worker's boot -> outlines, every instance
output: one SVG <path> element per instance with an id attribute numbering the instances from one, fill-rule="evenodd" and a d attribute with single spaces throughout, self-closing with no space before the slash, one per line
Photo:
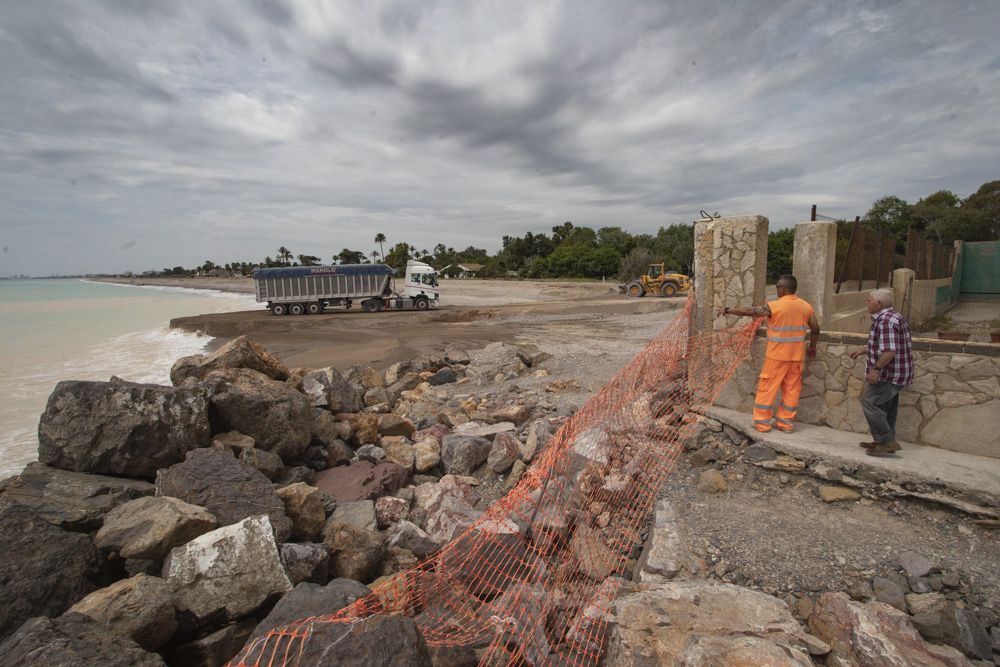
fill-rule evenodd
<path id="1" fill-rule="evenodd" d="M 900 450 L 901 446 L 897 442 L 893 441 L 893 442 L 881 444 L 877 444 L 866 451 L 869 456 L 879 456 L 890 455 Z"/>

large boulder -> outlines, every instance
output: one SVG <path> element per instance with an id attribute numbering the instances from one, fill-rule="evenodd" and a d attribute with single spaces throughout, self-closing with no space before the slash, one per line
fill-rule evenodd
<path id="1" fill-rule="evenodd" d="M 820 596 L 809 619 L 809 627 L 812 633 L 832 646 L 832 654 L 843 664 L 879 666 L 884 665 L 930 665 L 944 667 L 968 667 L 970 663 L 959 651 L 948 646 L 927 643 L 916 630 L 906 613 L 889 605 L 877 602 L 863 604 L 851 600 L 848 594 L 827 592 Z"/>
<path id="2" fill-rule="evenodd" d="M 331 555 L 331 576 L 344 577 L 368 584 L 378 576 L 379 569 L 386 554 L 386 546 L 382 534 L 373 530 L 367 530 L 344 523 L 332 522 L 327 526 L 324 543 Z"/>
<path id="3" fill-rule="evenodd" d="M 329 554 L 323 544 L 305 543 L 285 543 L 278 546 L 281 561 L 289 578 L 294 586 L 302 582 L 308 582 L 323 585 L 329 580 Z"/>
<path id="4" fill-rule="evenodd" d="M 441 463 L 447 473 L 459 475 L 469 475 L 487 460 L 492 444 L 489 440 L 484 437 L 461 435 L 452 433 L 444 436 L 441 445 Z"/>
<path id="5" fill-rule="evenodd" d="M 224 345 L 212 354 L 187 356 L 177 360 L 170 371 L 171 381 L 176 387 L 189 377 L 201 379 L 214 370 L 242 368 L 253 370 L 275 380 L 283 381 L 289 379 L 289 370 L 285 364 L 247 336 L 241 336 Z"/>
<path id="6" fill-rule="evenodd" d="M 361 410 L 365 404 L 363 399 L 364 393 L 346 380 L 336 368 L 329 367 L 313 371 L 305 376 L 302 381 L 302 390 L 310 399 L 311 405 L 325 408 L 334 413 L 349 413 Z"/>
<path id="7" fill-rule="evenodd" d="M 810 651 L 821 654 L 829 648 L 805 633 L 781 600 L 757 591 L 732 585 L 705 581 L 684 581 L 645 586 L 618 596 L 611 607 L 605 664 L 611 667 L 638 667 L 642 665 L 686 665 L 701 667 L 735 667 L 745 665 L 769 665 L 773 667 L 811 667 Z"/>
<path id="8" fill-rule="evenodd" d="M 67 530 L 90 531 L 99 527 L 107 514 L 113 508 L 133 499 L 152 495 L 155 491 L 155 486 L 147 481 L 66 471 L 50 467 L 38 462 L 30 462 L 19 475 L 9 480 L 0 493 L 0 498 L 26 506 L 55 525 Z"/>
<path id="9" fill-rule="evenodd" d="M 157 654 L 148 652 L 130 639 L 105 627 L 90 617 L 75 613 L 69 613 L 58 618 L 36 617 L 27 622 L 0 645 L 0 653 L 3 665 L 23 667 L 68 667 L 78 665 L 100 665 L 104 667 L 166 667 L 163 659 Z"/>
<path id="10" fill-rule="evenodd" d="M 378 615 L 351 623 L 332 623 L 313 620 L 290 627 L 294 632 L 282 632 L 269 636 L 259 637 L 249 643 L 239 655 L 240 661 L 233 664 L 243 664 L 258 655 L 294 655 L 298 665 L 336 665 L 340 667 L 428 667 L 432 665 L 426 644 L 413 619 L 397 615 L 384 616 Z"/>
<path id="11" fill-rule="evenodd" d="M 306 396 L 283 383 L 271 379 L 253 370 L 237 368 L 210 372 L 204 379 L 203 384 L 210 388 L 210 415 L 214 432 L 237 430 L 254 438 L 256 448 L 277 453 L 286 462 L 300 460 L 311 439 L 312 409 Z"/>
<path id="12" fill-rule="evenodd" d="M 301 583 L 282 597 L 267 616 L 258 623 L 251 634 L 251 639 L 265 636 L 271 631 L 307 618 L 330 615 L 370 594 L 371 590 L 366 586 L 352 579 L 337 578 L 322 586 L 312 583 Z"/>
<path id="13" fill-rule="evenodd" d="M 296 540 L 307 541 L 313 541 L 320 538 L 326 518 L 322 502 L 320 498 L 321 492 L 315 487 L 299 482 L 282 488 L 277 491 L 278 497 L 283 501 L 286 513 L 290 517 L 292 524 L 291 537 Z"/>
<path id="14" fill-rule="evenodd" d="M 174 603 L 180 615 L 179 620 L 186 630 L 211 629 L 250 614 L 268 601 L 292 588 L 280 560 L 271 524 L 265 514 L 248 518 L 236 524 L 217 529 L 173 550 L 163 565 L 164 578 L 174 587 Z"/>
<path id="15" fill-rule="evenodd" d="M 279 541 L 285 541 L 291 533 L 291 522 L 285 512 L 284 504 L 274 490 L 269 480 L 258 471 L 238 461 L 229 453 L 212 448 L 191 451 L 184 461 L 159 472 L 156 478 L 157 495 L 179 498 L 188 503 L 203 507 L 213 514 L 220 526 L 227 526 L 241 521 L 248 517 L 267 513 Z"/>
<path id="16" fill-rule="evenodd" d="M 201 387 L 176 388 L 132 383 L 113 378 L 110 382 L 67 381 L 59 382 L 50 396 L 39 423 L 39 461 L 60 469 L 146 478 L 154 476 L 157 470 L 182 460 L 187 451 L 208 445 L 211 438 L 207 395 Z"/>
<path id="17" fill-rule="evenodd" d="M 216 528 L 218 524 L 215 517 L 205 508 L 185 502 L 175 497 L 162 496 L 141 498 L 120 505 L 109 513 L 95 538 L 96 545 L 101 548 L 115 551 L 124 558 L 161 560 L 174 548 Z"/>
<path id="18" fill-rule="evenodd" d="M 376 498 L 382 495 L 391 494 L 406 484 L 409 477 L 408 471 L 395 463 L 385 462 L 376 464 L 366 461 L 356 461 L 348 465 L 325 470 L 316 474 L 315 483 L 317 487 L 335 498 L 338 503 L 343 503 Z"/>
<path id="19" fill-rule="evenodd" d="M 71 607 L 69 611 L 89 616 L 111 630 L 128 637 L 145 649 L 151 651 L 158 649 L 171 639 L 177 627 L 172 596 L 171 586 L 163 579 L 139 573 L 135 577 L 121 580 L 105 588 L 94 591 Z"/>
<path id="20" fill-rule="evenodd" d="M 5 637 L 32 616 L 45 615 L 54 616 L 63 612 L 79 599 L 108 582 L 103 561 L 97 549 L 86 535 L 68 532 L 56 527 L 28 508 L 20 505 L 1 503 L 0 508 L 0 585 L 0 638 Z"/>

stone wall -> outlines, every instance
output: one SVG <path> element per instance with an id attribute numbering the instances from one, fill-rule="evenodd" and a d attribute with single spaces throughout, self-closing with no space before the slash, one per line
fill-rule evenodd
<path id="1" fill-rule="evenodd" d="M 916 339 L 914 345 L 916 381 L 900 394 L 900 409 L 896 434 L 901 441 L 929 445 L 960 452 L 1000 458 L 1000 347 L 992 345 Z M 823 334 L 818 346 L 816 360 L 807 362 L 797 421 L 867 434 L 868 429 L 859 401 L 863 386 L 864 358 L 850 359 L 847 353 L 867 343 L 864 334 Z M 721 406 L 749 412 L 752 408 L 757 376 L 763 360 L 766 342 L 762 337 L 753 344 L 751 360 L 741 366 L 716 403 Z"/>
<path id="2" fill-rule="evenodd" d="M 696 287 L 694 311 L 692 317 L 692 334 L 715 329 L 723 329 L 733 324 L 737 318 L 718 314 L 725 306 L 748 307 L 764 304 L 767 256 L 768 219 L 762 216 L 752 215 L 716 219 L 696 223 L 694 233 L 694 283 Z"/>

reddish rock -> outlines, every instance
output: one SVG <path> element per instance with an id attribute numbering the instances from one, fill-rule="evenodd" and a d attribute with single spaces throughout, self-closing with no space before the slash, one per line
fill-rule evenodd
<path id="1" fill-rule="evenodd" d="M 411 439 L 415 442 L 419 441 L 429 436 L 435 437 L 439 440 L 451 432 L 451 429 L 447 426 L 443 424 L 435 424 L 424 429 L 416 431 L 412 434 Z"/>
<path id="2" fill-rule="evenodd" d="M 358 461 L 346 466 L 341 466 L 316 473 L 315 485 L 321 490 L 334 497 L 338 503 L 343 503 L 376 498 L 380 496 L 390 494 L 405 485 L 408 480 L 409 474 L 405 469 L 395 463 L 385 462 L 376 465 L 366 461 Z"/>

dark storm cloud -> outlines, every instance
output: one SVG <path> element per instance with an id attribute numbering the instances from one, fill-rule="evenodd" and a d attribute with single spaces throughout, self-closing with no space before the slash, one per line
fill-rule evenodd
<path id="1" fill-rule="evenodd" d="M 118 270 L 261 258 L 282 245 L 326 257 L 346 247 L 367 251 L 376 232 L 423 247 L 476 245 L 494 250 L 501 235 L 545 231 L 564 220 L 595 226 L 618 225 L 638 234 L 697 217 L 699 209 L 729 213 L 761 212 L 778 228 L 803 220 L 812 202 L 834 217 L 862 214 L 875 198 L 892 193 L 911 200 L 946 187 L 964 196 L 1000 173 L 1000 139 L 995 130 L 995 109 L 1000 107 L 1000 49 L 993 34 L 1000 17 L 997 3 L 752 1 L 748 2 L 516 2 L 491 4 L 386 2 L 232 1 L 208 2 L 4 3 L 0 15 L 0 218 L 6 243 L 18 250 L 4 254 L 0 272 Z M 126 248 L 114 256 L 136 264 L 109 266 L 105 248 Z"/>

